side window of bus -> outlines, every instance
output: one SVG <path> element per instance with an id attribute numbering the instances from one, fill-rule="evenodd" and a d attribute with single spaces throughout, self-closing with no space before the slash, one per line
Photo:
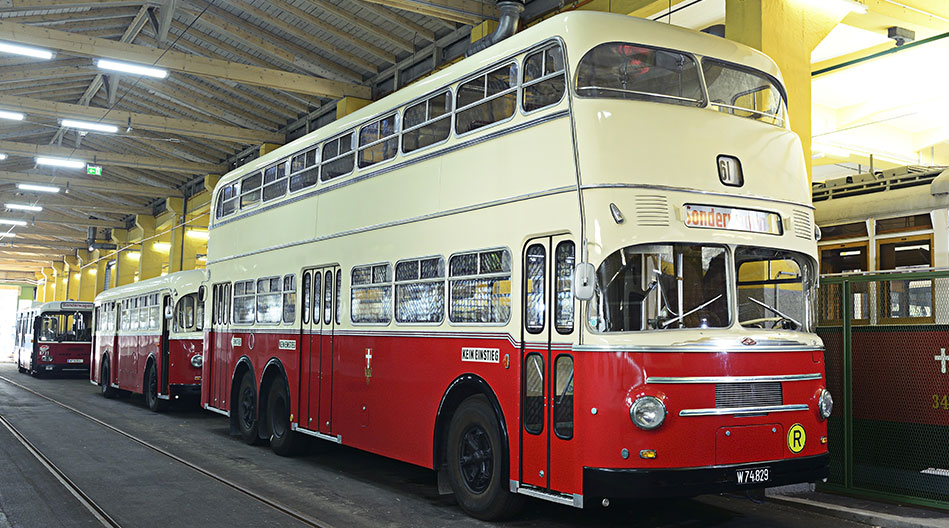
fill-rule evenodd
<path id="1" fill-rule="evenodd" d="M 314 147 L 304 152 L 298 153 L 291 158 L 290 166 L 289 189 L 290 193 L 315 185 L 318 180 L 319 171 L 318 158 L 318 147 Z"/>
<path id="2" fill-rule="evenodd" d="M 523 78 L 522 108 L 524 112 L 530 112 L 554 105 L 562 100 L 565 90 L 566 82 L 563 53 L 559 43 L 542 50 L 529 54 L 524 61 Z"/>
<path id="3" fill-rule="evenodd" d="M 312 301 L 312 321 L 315 326 L 319 325 L 321 317 L 322 295 L 322 274 L 318 271 L 313 274 Z"/>
<path id="4" fill-rule="evenodd" d="M 517 63 L 510 63 L 459 85 L 456 97 L 456 113 L 455 126 L 456 134 L 462 134 L 473 131 L 488 125 L 505 120 L 513 116 L 516 108 L 517 90 Z"/>
<path id="5" fill-rule="evenodd" d="M 541 333 L 545 329 L 547 308 L 546 301 L 546 279 L 547 259 L 545 247 L 540 244 L 534 244 L 527 248 L 524 276 L 525 288 L 525 327 L 528 332 L 534 334 Z"/>
<path id="6" fill-rule="evenodd" d="M 359 168 L 364 168 L 383 161 L 393 158 L 398 150 L 398 114 L 392 114 L 360 128 L 359 133 L 359 149 L 358 164 Z"/>
<path id="7" fill-rule="evenodd" d="M 423 259 L 414 259 L 397 263 L 396 268 L 395 315 L 397 323 L 440 323 L 444 320 L 445 304 L 445 264 L 443 256 Z"/>
<path id="8" fill-rule="evenodd" d="M 161 327 L 161 322 L 162 316 L 159 295 L 156 293 L 149 296 L 149 329 L 157 329 Z"/>
<path id="9" fill-rule="evenodd" d="M 403 115 L 402 152 L 406 154 L 447 140 L 451 130 L 451 90 L 447 90 L 407 108 Z"/>
<path id="10" fill-rule="evenodd" d="M 506 324 L 511 318 L 511 256 L 507 249 L 492 250 L 452 255 L 449 261 L 449 321 L 453 323 L 475 323 Z"/>
<path id="11" fill-rule="evenodd" d="M 575 244 L 571 241 L 562 241 L 556 247 L 554 284 L 555 292 L 554 321 L 557 332 L 561 334 L 569 334 L 573 332 L 574 324 L 574 307 L 573 284 L 575 264 Z"/>
<path id="12" fill-rule="evenodd" d="M 263 201 L 266 202 L 284 196 L 287 192 L 287 160 L 282 160 L 281 162 L 265 169 L 263 176 Z"/>
<path id="13" fill-rule="evenodd" d="M 301 317 L 303 326 L 309 324 L 310 318 L 311 292 L 311 280 L 312 275 L 310 271 L 306 271 L 303 275 L 301 288 L 302 298 Z"/>
<path id="14" fill-rule="evenodd" d="M 341 282 L 341 273 L 337 272 L 336 278 L 335 289 L 335 296 L 334 300 L 335 306 L 335 323 L 338 327 L 340 325 L 341 313 L 342 308 L 340 300 Z"/>
<path id="15" fill-rule="evenodd" d="M 324 324 L 330 324 L 332 321 L 331 317 L 332 315 L 332 298 L 333 275 L 332 271 L 325 271 L 325 277 L 323 295 L 323 302 Z"/>
<path id="16" fill-rule="evenodd" d="M 260 190 L 262 178 L 262 172 L 257 172 L 245 177 L 241 180 L 240 199 L 240 209 L 242 210 L 255 207 L 259 204 L 261 196 Z"/>
<path id="17" fill-rule="evenodd" d="M 284 276 L 283 281 L 283 322 L 289 324 L 294 322 L 296 313 L 295 309 L 296 305 L 296 282 L 294 274 L 289 274 Z"/>
<path id="18" fill-rule="evenodd" d="M 237 209 L 237 183 L 233 183 L 224 187 L 218 195 L 218 199 L 216 215 L 217 218 L 222 218 L 234 213 Z"/>
<path id="19" fill-rule="evenodd" d="M 351 274 L 351 319 L 354 324 L 361 323 L 387 324 L 391 321 L 392 287 L 391 264 L 382 264 L 354 267 Z"/>
<path id="20" fill-rule="evenodd" d="M 256 302 L 255 297 L 256 292 L 255 283 L 253 280 L 235 282 L 233 286 L 233 317 L 232 319 L 235 324 L 249 324 L 254 322 Z"/>
<path id="21" fill-rule="evenodd" d="M 353 151 L 353 140 L 354 132 L 352 131 L 327 142 L 323 145 L 322 160 L 322 181 L 327 181 L 350 173 L 353 169 L 355 154 Z"/>
<path id="22" fill-rule="evenodd" d="M 531 434 L 539 434 L 543 431 L 544 417 L 544 359 L 539 353 L 529 353 L 525 359 L 524 374 L 524 426 L 526 431 Z"/>
<path id="23" fill-rule="evenodd" d="M 269 277 L 257 280 L 256 313 L 256 319 L 258 323 L 279 323 L 281 319 L 282 309 L 282 295 L 281 284 L 282 282 L 280 277 Z"/>
<path id="24" fill-rule="evenodd" d="M 553 425 L 555 434 L 559 437 L 569 439 L 573 437 L 573 414 L 574 372 L 573 357 L 563 354 L 556 357 L 554 368 L 555 374 L 553 400 Z"/>

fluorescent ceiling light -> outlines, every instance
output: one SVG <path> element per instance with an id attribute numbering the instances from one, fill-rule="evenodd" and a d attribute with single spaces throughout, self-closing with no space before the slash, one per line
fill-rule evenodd
<path id="1" fill-rule="evenodd" d="M 44 210 L 41 206 L 22 204 L 10 203 L 6 203 L 5 206 L 7 209 L 16 210 L 32 211 L 37 212 Z"/>
<path id="2" fill-rule="evenodd" d="M 69 119 L 64 119 L 60 121 L 61 126 L 69 128 L 74 128 L 112 133 L 116 133 L 118 131 L 118 127 L 114 125 L 73 120 Z"/>
<path id="3" fill-rule="evenodd" d="M 170 250 L 171 244 L 167 242 L 155 242 L 151 245 L 155 251 L 159 251 L 163 252 L 168 251 Z"/>
<path id="4" fill-rule="evenodd" d="M 0 219 L 0 224 L 9 225 L 23 226 L 27 225 L 27 222 L 22 220 Z"/>
<path id="5" fill-rule="evenodd" d="M 896 251 L 923 250 L 929 250 L 928 243 L 923 245 L 900 246 L 894 247 L 895 252 Z"/>
<path id="6" fill-rule="evenodd" d="M 49 186 L 32 184 L 24 183 L 17 184 L 18 189 L 28 191 L 41 192 L 56 193 L 60 192 L 60 188 L 55 186 Z"/>
<path id="7" fill-rule="evenodd" d="M 13 112 L 0 110 L 0 118 L 4 119 L 21 121 L 24 120 L 25 116 L 23 113 Z"/>
<path id="8" fill-rule="evenodd" d="M 99 68 L 158 78 L 165 78 L 169 74 L 167 70 L 130 63 L 116 61 L 105 59 L 97 59 L 95 62 Z"/>
<path id="9" fill-rule="evenodd" d="M 14 238 L 17 236 L 16 233 L 12 232 L 2 232 L 4 233 L 0 233 L 0 238 Z"/>
<path id="10" fill-rule="evenodd" d="M 35 160 L 37 164 L 44 165 L 48 165 L 71 168 L 82 168 L 86 165 L 85 161 L 79 160 L 73 160 L 57 158 L 37 157 Z"/>
<path id="11" fill-rule="evenodd" d="M 838 255 L 842 257 L 851 256 L 857 256 L 862 254 L 862 252 L 858 250 L 853 250 L 849 251 L 841 251 Z"/>
<path id="12" fill-rule="evenodd" d="M 44 49 L 28 47 L 10 43 L 0 42 L 0 52 L 15 54 L 48 60 L 54 56 L 53 52 Z"/>
<path id="13" fill-rule="evenodd" d="M 3 160 L 7 159 L 7 155 L 3 153 L 0 153 L 0 160 Z"/>
<path id="14" fill-rule="evenodd" d="M 194 229 L 186 231 L 186 236 L 193 238 L 204 240 L 208 240 L 209 236 L 208 231 L 202 230 L 192 230 Z"/>

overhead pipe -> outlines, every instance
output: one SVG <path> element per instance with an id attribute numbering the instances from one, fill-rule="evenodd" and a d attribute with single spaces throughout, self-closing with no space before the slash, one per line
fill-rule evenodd
<path id="1" fill-rule="evenodd" d="M 521 1 L 502 0 L 497 3 L 499 10 L 499 19 L 497 28 L 494 32 L 469 45 L 465 54 L 467 58 L 513 35 L 518 29 L 520 21 L 520 16 L 524 9 L 524 5 Z"/>

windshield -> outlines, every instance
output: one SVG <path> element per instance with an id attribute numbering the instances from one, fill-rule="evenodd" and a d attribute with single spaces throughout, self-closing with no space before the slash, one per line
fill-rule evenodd
<path id="1" fill-rule="evenodd" d="M 577 94 L 581 96 L 610 98 L 658 100 L 669 103 L 697 106 L 704 106 L 704 98 L 697 65 L 692 57 L 683 53 L 627 43 L 613 43 L 600 44 L 587 53 L 581 60 L 578 67 Z"/>
<path id="2" fill-rule="evenodd" d="M 590 306 L 590 324 L 597 330 L 603 332 L 617 332 L 687 328 L 727 327 L 729 323 L 728 296 L 726 285 L 726 249 L 721 246 L 689 244 L 660 244 L 634 246 L 617 251 L 605 259 L 597 271 L 596 292 Z"/>
<path id="3" fill-rule="evenodd" d="M 703 62 L 703 71 L 708 89 L 711 108 L 719 111 L 766 122 L 778 126 L 784 126 L 786 108 L 783 96 L 777 84 L 764 74 L 706 58 Z"/>
<path id="4" fill-rule="evenodd" d="M 78 342 L 91 341 L 91 329 L 89 325 L 91 317 L 91 312 L 76 312 L 72 313 L 62 313 L 44 314 L 40 319 L 37 333 L 39 342 Z"/>
<path id="5" fill-rule="evenodd" d="M 803 331 L 811 331 L 816 299 L 814 266 L 807 256 L 786 251 L 761 248 L 738 247 L 735 252 L 736 272 L 738 283 L 739 325 L 752 328 L 774 328 Z"/>

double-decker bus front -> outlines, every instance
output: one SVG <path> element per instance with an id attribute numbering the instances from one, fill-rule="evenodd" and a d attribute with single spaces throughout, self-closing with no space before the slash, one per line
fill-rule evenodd
<path id="1" fill-rule="evenodd" d="M 40 375 L 48 373 L 86 373 L 88 369 L 92 332 L 90 327 L 92 303 L 68 301 L 59 301 L 33 305 L 23 322 L 24 334 L 22 346 L 18 347 L 17 365 L 20 372 L 28 372 L 34 375 Z"/>
<path id="2" fill-rule="evenodd" d="M 573 472 L 587 504 L 611 498 L 687 495 L 819 480 L 827 476 L 827 418 L 833 402 L 825 389 L 823 347 L 814 333 L 817 274 L 815 232 L 801 145 L 787 125 L 786 98 L 776 66 L 765 56 L 725 40 L 639 21 L 606 18 L 571 35 L 572 48 L 582 53 L 575 68 L 573 109 L 584 213 L 585 264 L 578 267 L 575 290 L 581 299 L 582 343 L 575 347 L 574 429 L 582 447 L 571 464 L 556 456 L 564 441 L 554 432 L 523 459 L 526 476 Z M 562 394 L 544 394 L 552 406 Z M 548 485 L 542 477 L 531 484 Z M 532 371 L 526 366 L 527 388 Z"/>

